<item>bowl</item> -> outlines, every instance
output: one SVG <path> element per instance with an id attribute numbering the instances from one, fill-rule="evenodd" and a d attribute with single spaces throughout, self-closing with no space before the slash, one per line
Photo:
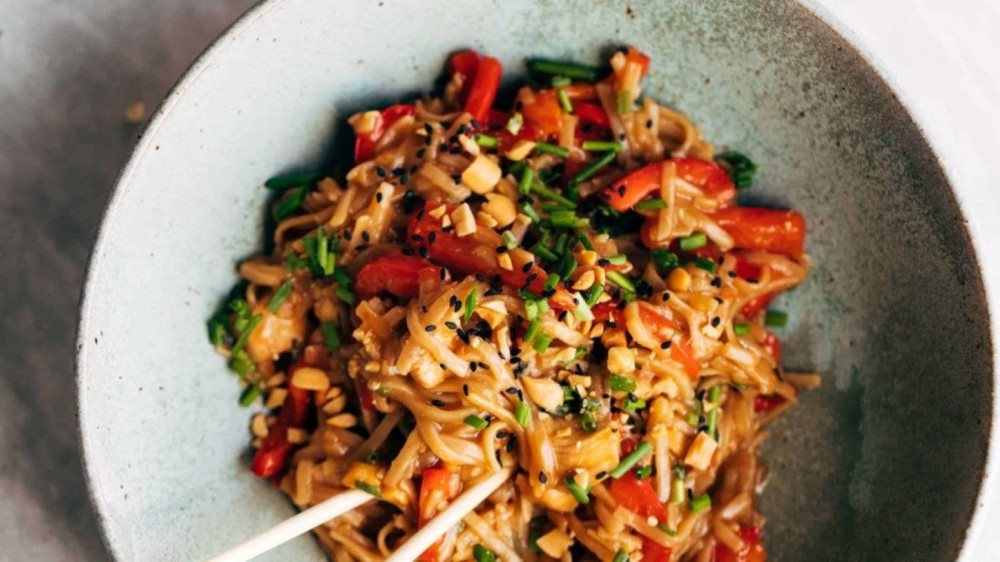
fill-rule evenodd
<path id="1" fill-rule="evenodd" d="M 203 324 L 236 279 L 235 262 L 260 248 L 265 199 L 262 180 L 285 170 L 308 169 L 332 159 L 343 144 L 342 122 L 352 113 L 430 89 L 450 51 L 470 46 L 502 58 L 510 78 L 534 55 L 598 62 L 610 47 L 634 43 L 654 58 L 646 92 L 690 115 L 715 145 L 745 150 L 762 166 L 757 187 L 745 196 L 754 202 L 800 209 L 811 221 L 807 250 L 817 263 L 809 281 L 779 302 L 792 316 L 783 333 L 788 367 L 822 371 L 823 388 L 803 395 L 800 405 L 774 425 L 764 455 L 773 475 L 761 503 L 769 521 L 766 539 L 774 560 L 946 560 L 959 555 L 975 508 L 988 453 L 993 381 L 992 347 L 984 287 L 960 207 L 935 155 L 907 112 L 863 55 L 832 29 L 818 9 L 784 1 L 639 1 L 578 5 L 567 1 L 480 3 L 271 0 L 252 9 L 202 56 L 159 108 L 119 178 L 92 256 L 79 327 L 79 414 L 88 481 L 109 549 L 117 559 L 201 559 L 293 514 L 285 496 L 247 471 L 248 411 L 237 406 L 235 381 L 207 343 Z M 304 536 L 269 554 L 269 559 L 323 559 L 313 539 Z"/>

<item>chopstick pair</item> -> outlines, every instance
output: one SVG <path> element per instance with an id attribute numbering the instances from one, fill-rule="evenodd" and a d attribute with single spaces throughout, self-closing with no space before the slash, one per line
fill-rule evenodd
<path id="1" fill-rule="evenodd" d="M 332 497 L 294 516 L 248 540 L 210 558 L 208 562 L 242 562 L 262 554 L 341 515 L 377 498 L 361 490 L 350 490 Z M 510 477 L 512 470 L 506 467 L 463 492 L 445 509 L 439 513 L 387 558 L 385 562 L 407 562 L 415 559 L 486 499 Z"/>

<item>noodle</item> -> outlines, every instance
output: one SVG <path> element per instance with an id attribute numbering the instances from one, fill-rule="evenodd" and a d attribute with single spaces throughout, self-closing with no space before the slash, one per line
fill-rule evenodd
<path id="1" fill-rule="evenodd" d="M 555 78 L 553 88 L 521 87 L 512 106 L 492 106 L 500 74 L 499 61 L 470 52 L 455 54 L 442 96 L 360 113 L 348 119 L 355 132 L 354 166 L 338 181 L 317 173 L 274 178 L 267 185 L 278 191 L 272 251 L 239 264 L 243 286 L 209 324 L 212 344 L 242 378 L 241 404 L 266 404 L 266 411 L 252 417 L 253 473 L 274 480 L 297 507 L 306 508 L 353 487 L 380 497 L 314 530 L 332 560 L 376 562 L 389 555 L 469 487 L 503 469 L 513 476 L 420 558 L 425 562 L 482 559 L 490 552 L 500 560 L 670 561 L 765 560 L 755 500 L 769 474 L 758 458 L 767 423 L 797 403 L 798 393 L 821 385 L 818 373 L 783 371 L 776 330 L 787 317 L 768 308 L 773 298 L 805 281 L 813 262 L 803 252 L 804 220 L 797 212 L 737 206 L 736 189 L 747 187 L 756 166 L 739 153 L 717 154 L 687 117 L 641 94 L 649 59 L 631 47 L 613 54 L 607 76 L 592 82 Z M 553 63 L 581 76 L 593 70 Z"/>

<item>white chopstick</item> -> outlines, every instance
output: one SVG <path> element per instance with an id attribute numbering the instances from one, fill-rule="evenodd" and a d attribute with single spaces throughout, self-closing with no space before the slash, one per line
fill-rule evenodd
<path id="1" fill-rule="evenodd" d="M 438 514 L 384 561 L 387 562 L 409 562 L 416 559 L 442 536 L 459 523 L 466 515 L 477 507 L 509 478 L 512 470 L 508 468 L 497 472 L 488 478 L 466 490 L 444 510 Z"/>
<path id="2" fill-rule="evenodd" d="M 209 559 L 209 562 L 243 562 L 266 552 L 278 546 L 376 498 L 369 493 L 359 490 L 351 490 L 339 494 L 301 512 L 256 536 Z"/>

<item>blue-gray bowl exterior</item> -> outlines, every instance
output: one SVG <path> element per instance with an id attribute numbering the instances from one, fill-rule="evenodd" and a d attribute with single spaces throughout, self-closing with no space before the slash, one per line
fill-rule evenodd
<path id="1" fill-rule="evenodd" d="M 985 295 L 963 217 L 934 155 L 901 104 L 861 55 L 805 7 L 785 1 L 639 1 L 578 4 L 564 1 L 447 2 L 270 1 L 257 7 L 209 50 L 160 109 L 121 177 L 95 248 L 81 314 L 79 369 L 81 428 L 91 488 L 112 551 L 120 560 L 202 558 L 293 513 L 282 494 L 246 471 L 248 411 L 236 407 L 237 384 L 205 341 L 204 322 L 235 280 L 234 263 L 259 248 L 265 197 L 260 181 L 277 172 L 329 165 L 339 124 L 353 111 L 428 90 L 449 51 L 471 46 L 501 57 L 513 82 L 526 55 L 597 62 L 617 45 L 635 44 L 654 58 L 644 92 L 685 111 L 717 147 L 743 150 L 761 165 L 757 187 L 741 196 L 747 202 L 800 209 L 809 219 L 807 250 L 816 265 L 807 283 L 776 302 L 792 319 L 781 331 L 788 369 L 822 372 L 823 388 L 802 394 L 800 404 L 774 425 L 764 455 L 773 476 L 760 504 L 768 519 L 766 541 L 774 560 L 949 560 L 960 551 L 982 478 L 989 438 L 993 372 Z M 311 539 L 300 539 L 271 554 L 271 559 L 323 559 Z"/>

